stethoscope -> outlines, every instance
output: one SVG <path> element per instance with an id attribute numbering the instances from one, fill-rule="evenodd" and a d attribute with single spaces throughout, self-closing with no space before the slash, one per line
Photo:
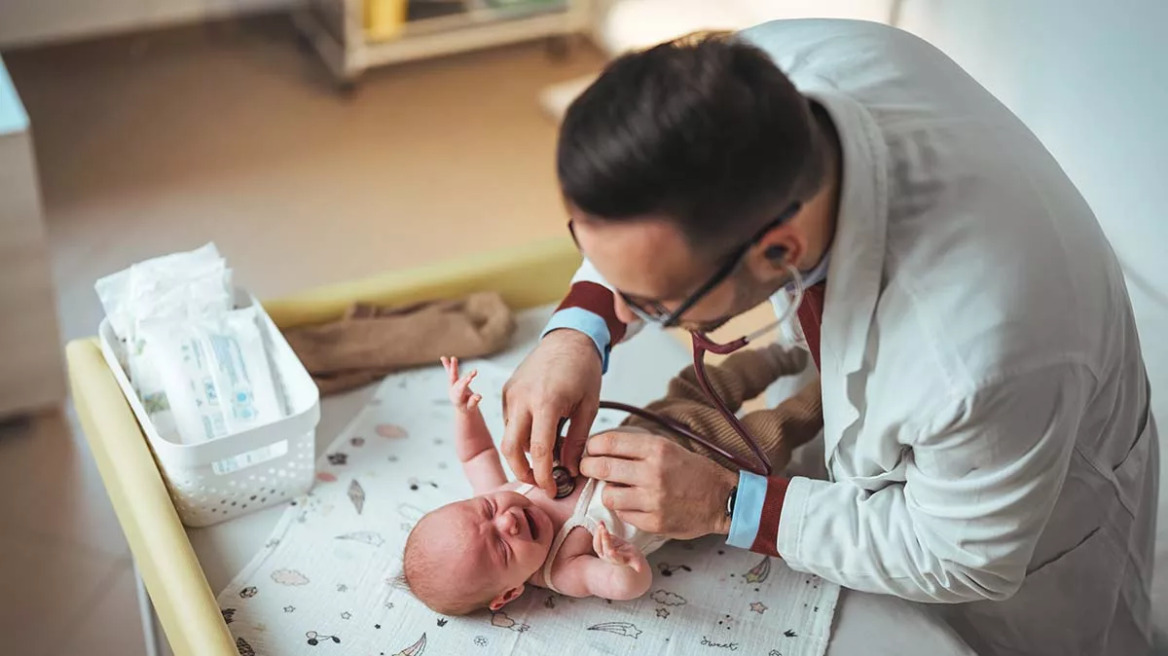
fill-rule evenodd
<path id="1" fill-rule="evenodd" d="M 690 330 L 693 352 L 693 364 L 697 381 L 704 394 L 752 452 L 753 462 L 733 453 L 703 436 L 676 420 L 647 409 L 615 401 L 599 401 L 598 408 L 624 412 L 652 422 L 676 434 L 699 443 L 728 460 L 741 469 L 766 477 L 772 474 L 773 468 L 760 446 L 737 416 L 716 393 L 709 382 L 704 363 L 705 354 L 727 355 L 739 351 L 753 341 L 775 329 L 793 316 L 801 303 L 804 291 L 803 281 L 797 270 L 787 265 L 792 274 L 792 300 L 780 317 L 762 328 L 729 343 L 720 344 L 713 341 L 703 332 Z M 572 494 L 576 482 L 566 467 L 557 462 L 551 471 L 557 488 L 556 498 L 562 498 Z M 557 430 L 558 437 L 555 452 L 559 454 L 560 444 L 563 439 L 563 430 L 567 418 L 561 420 Z"/>

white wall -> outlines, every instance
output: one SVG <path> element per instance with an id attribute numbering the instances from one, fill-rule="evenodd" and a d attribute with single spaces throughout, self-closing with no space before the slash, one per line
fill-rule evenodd
<path id="1" fill-rule="evenodd" d="M 849 18 L 887 22 L 895 0 L 602 0 L 608 8 L 598 30 L 599 45 L 610 54 L 615 55 L 631 50 L 646 47 L 699 30 L 739 30 L 774 19 L 813 18 Z"/>
<path id="2" fill-rule="evenodd" d="M 50 41 L 56 41 L 129 31 L 158 26 L 290 6 L 293 0 L 0 0 L 0 48 Z"/>
<path id="3" fill-rule="evenodd" d="M 899 26 L 928 39 L 955 59 L 1027 123 L 1063 166 L 1093 208 L 1126 271 L 1153 390 L 1153 406 L 1160 423 L 1161 444 L 1168 444 L 1168 0 L 904 0 Z M 1168 584 L 1168 456 L 1162 456 L 1158 581 Z M 1158 612 L 1162 627 L 1168 627 L 1168 585 L 1161 584 L 1163 592 Z"/>

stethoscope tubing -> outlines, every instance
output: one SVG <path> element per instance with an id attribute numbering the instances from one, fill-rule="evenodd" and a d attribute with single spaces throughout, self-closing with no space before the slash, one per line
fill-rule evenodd
<path id="1" fill-rule="evenodd" d="M 793 316 L 801 303 L 804 292 L 803 280 L 797 269 L 788 265 L 794 287 L 792 300 L 783 315 L 767 326 L 727 344 L 717 344 L 700 332 L 691 332 L 695 372 L 702 391 L 752 452 L 757 462 L 751 463 L 710 440 L 676 420 L 647 409 L 615 401 L 599 401 L 599 408 L 624 412 L 652 422 L 673 433 L 701 444 L 746 471 L 768 477 L 774 472 L 771 464 L 753 436 L 710 386 L 704 369 L 704 353 L 709 352 L 725 355 L 741 349 L 755 339 L 775 328 Z"/>

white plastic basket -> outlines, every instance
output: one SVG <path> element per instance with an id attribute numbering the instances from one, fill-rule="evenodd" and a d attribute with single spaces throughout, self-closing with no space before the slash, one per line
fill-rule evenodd
<path id="1" fill-rule="evenodd" d="M 102 352 L 147 437 L 182 523 L 190 527 L 202 527 L 221 522 L 258 509 L 288 501 L 310 489 L 314 479 L 315 430 L 320 417 L 319 391 L 300 361 L 262 307 L 257 314 L 266 342 L 278 390 L 282 393 L 288 415 L 279 421 L 198 444 L 181 444 L 164 439 L 159 435 L 132 386 L 124 367 L 125 345 L 117 338 L 107 318 L 100 325 L 100 337 Z M 259 306 L 258 301 L 244 290 L 236 289 L 236 307 Z"/>

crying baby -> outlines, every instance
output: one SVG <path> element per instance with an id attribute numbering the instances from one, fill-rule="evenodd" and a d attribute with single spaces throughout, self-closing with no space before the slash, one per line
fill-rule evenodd
<path id="1" fill-rule="evenodd" d="M 624 522 L 601 503 L 604 481 L 578 477 L 574 493 L 556 500 L 530 485 L 507 481 L 493 441 L 478 407 L 481 397 L 469 388 L 477 372 L 460 376 L 457 358 L 441 359 L 449 375 L 449 393 L 456 410 L 455 445 L 462 466 L 476 496 L 442 506 L 419 520 L 407 539 L 403 561 L 403 579 L 413 594 L 432 610 L 447 615 L 462 615 L 484 608 L 499 609 L 522 594 L 528 583 L 574 597 L 596 596 L 617 600 L 637 598 L 648 590 L 653 576 L 645 555 L 664 545 L 665 539 L 642 531 Z"/>

